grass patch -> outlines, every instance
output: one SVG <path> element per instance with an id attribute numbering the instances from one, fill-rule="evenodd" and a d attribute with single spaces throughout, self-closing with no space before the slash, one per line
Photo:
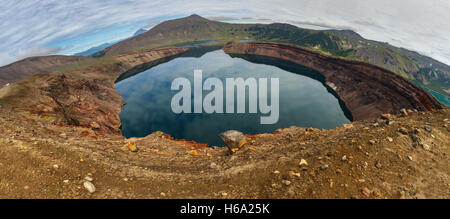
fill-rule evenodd
<path id="1" fill-rule="evenodd" d="M 75 71 L 85 69 L 91 67 L 100 67 L 112 65 L 116 63 L 118 61 L 111 57 L 102 57 L 100 58 L 94 59 L 91 61 L 85 61 L 80 63 L 67 65 L 60 67 L 59 67 L 54 71 L 57 72 L 62 72 Z"/>

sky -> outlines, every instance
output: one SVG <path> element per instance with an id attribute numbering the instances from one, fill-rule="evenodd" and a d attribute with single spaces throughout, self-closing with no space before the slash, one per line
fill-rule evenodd
<path id="1" fill-rule="evenodd" d="M 413 50 L 450 65 L 450 1 L 446 0 L 285 0 L 187 0 L 48 0 L 44 1 L 38 0 L 0 0 L 0 67 L 27 57 L 54 54 L 71 55 L 105 43 L 116 42 L 131 36 L 141 27 L 149 28 L 164 20 L 182 17 L 195 13 L 208 18 L 230 22 L 263 23 L 282 22 L 313 29 L 351 29 L 366 38 Z"/>

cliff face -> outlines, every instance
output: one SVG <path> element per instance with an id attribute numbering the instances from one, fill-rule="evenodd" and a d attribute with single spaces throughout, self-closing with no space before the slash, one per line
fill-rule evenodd
<path id="1" fill-rule="evenodd" d="M 54 72 L 47 74 L 36 74 L 2 89 L 0 89 L 0 103 L 11 106 L 19 110 L 23 110 L 46 117 L 54 119 L 59 123 L 70 125 L 92 128 L 99 135 L 104 135 L 117 138 L 121 137 L 120 126 L 121 125 L 119 116 L 122 106 L 122 96 L 114 89 L 114 83 L 120 74 L 138 65 L 149 62 L 180 54 L 188 50 L 185 48 L 161 48 L 134 53 L 118 55 L 118 56 L 106 59 L 93 59 L 82 68 L 70 70 L 62 72 Z"/>
<path id="2" fill-rule="evenodd" d="M 419 110 L 424 111 L 438 109 L 442 109 L 443 105 L 441 104 L 427 92 L 394 73 L 376 66 L 364 63 L 345 60 L 324 55 L 289 44 L 258 42 L 249 42 L 247 43 L 229 43 L 222 49 L 229 54 L 243 54 L 267 56 L 293 62 L 310 68 L 319 72 L 324 76 L 326 85 L 335 91 L 352 115 L 353 120 L 361 120 L 377 118 L 381 113 L 396 113 L 402 108 Z"/>

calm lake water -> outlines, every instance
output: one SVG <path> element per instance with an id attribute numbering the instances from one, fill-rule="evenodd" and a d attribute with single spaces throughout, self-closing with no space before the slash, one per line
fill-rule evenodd
<path id="1" fill-rule="evenodd" d="M 450 107 L 450 97 L 443 95 L 432 90 L 423 86 L 419 85 L 420 86 L 429 92 L 439 101 L 449 107 Z"/>
<path id="2" fill-rule="evenodd" d="M 193 140 L 211 145 L 222 146 L 222 142 L 218 136 L 221 132 L 232 129 L 241 131 L 248 134 L 267 133 L 272 132 L 279 128 L 294 126 L 311 127 L 329 129 L 351 122 L 346 112 L 341 106 L 340 102 L 322 83 L 320 74 L 310 69 L 287 62 L 255 56 L 232 57 L 217 48 L 198 48 L 180 56 L 169 58 L 165 60 L 140 66 L 122 75 L 116 83 L 116 88 L 127 103 L 123 108 L 120 115 L 123 135 L 127 137 L 143 137 L 156 131 L 160 131 L 170 134 L 175 138 L 180 139 Z M 178 91 L 171 91 L 171 82 L 178 77 L 184 77 L 190 80 L 193 89 L 193 72 L 197 69 L 203 70 L 203 80 L 209 77 L 215 77 L 221 79 L 225 87 L 225 78 L 235 78 L 240 77 L 244 79 L 251 78 L 279 78 L 279 119 L 277 123 L 270 125 L 260 125 L 260 118 L 263 114 L 258 113 L 254 114 L 247 113 L 241 114 L 193 114 L 175 114 L 171 108 L 171 99 Z M 210 91 L 203 91 L 203 96 L 207 95 Z"/>

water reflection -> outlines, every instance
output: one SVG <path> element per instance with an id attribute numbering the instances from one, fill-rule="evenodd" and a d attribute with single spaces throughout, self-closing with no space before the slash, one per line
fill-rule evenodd
<path id="1" fill-rule="evenodd" d="M 337 98 L 323 85 L 321 75 L 313 70 L 287 62 L 255 56 L 232 57 L 213 47 L 200 47 L 177 57 L 172 57 L 156 63 L 149 63 L 135 68 L 124 74 L 116 84 L 116 88 L 127 103 L 123 108 L 121 115 L 122 131 L 125 137 L 143 137 L 155 131 L 162 131 L 180 139 L 194 140 L 212 145 L 223 145 L 218 137 L 219 133 L 227 130 L 234 129 L 250 134 L 269 132 L 294 125 L 329 129 L 350 121 Z M 202 69 L 204 81 L 207 77 L 215 77 L 221 79 L 225 84 L 225 78 L 234 77 L 241 77 L 245 79 L 250 77 L 259 78 L 267 78 L 274 77 L 279 78 L 280 86 L 280 114 L 278 123 L 271 125 L 260 125 L 260 114 L 174 114 L 171 109 L 170 100 L 178 91 L 171 91 L 170 87 L 173 80 L 178 77 L 185 77 L 193 83 L 193 73 L 194 69 Z M 204 91 L 204 97 L 208 92 Z"/>

